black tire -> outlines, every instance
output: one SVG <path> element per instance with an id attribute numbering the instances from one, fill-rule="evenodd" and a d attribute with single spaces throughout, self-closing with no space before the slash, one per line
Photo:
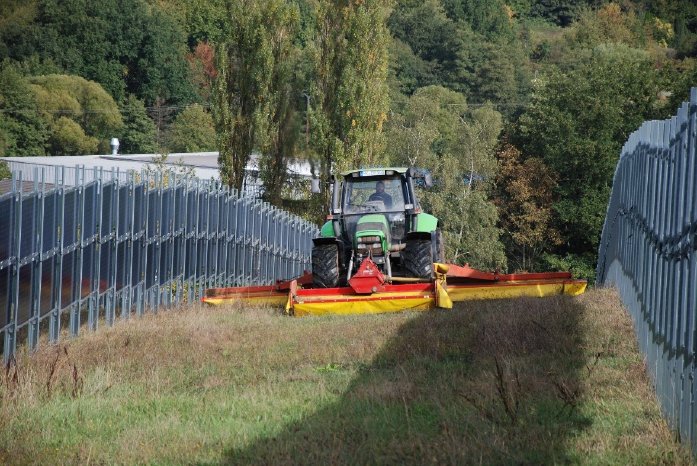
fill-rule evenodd
<path id="1" fill-rule="evenodd" d="M 313 246 L 312 253 L 312 264 L 313 286 L 323 288 L 332 288 L 338 286 L 340 274 L 338 246 L 335 244 L 321 244 Z"/>
<path id="2" fill-rule="evenodd" d="M 427 239 L 411 239 L 406 241 L 406 245 L 401 254 L 404 268 L 408 276 L 424 279 L 429 279 L 433 278 L 433 260 L 432 241 Z"/>
<path id="3" fill-rule="evenodd" d="M 431 241 L 433 249 L 433 262 L 444 263 L 445 259 L 445 253 L 443 237 L 441 230 L 434 230 L 431 235 Z"/>

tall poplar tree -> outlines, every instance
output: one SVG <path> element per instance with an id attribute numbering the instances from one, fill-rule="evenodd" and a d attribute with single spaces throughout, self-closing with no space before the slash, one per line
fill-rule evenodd
<path id="1" fill-rule="evenodd" d="M 280 205 L 283 188 L 286 186 L 288 162 L 294 157 L 298 130 L 297 104 L 301 94 L 296 76 L 299 54 L 299 49 L 296 44 L 300 30 L 300 14 L 298 9 L 284 1 L 275 0 L 268 3 L 266 13 L 273 26 L 272 34 L 270 38 L 274 66 L 268 90 L 268 110 L 265 114 L 266 122 L 266 132 L 262 135 L 260 168 L 261 176 L 264 186 L 264 198 L 273 204 Z"/>
<path id="2" fill-rule="evenodd" d="M 223 181 L 236 189 L 242 189 L 246 166 L 253 150 L 262 149 L 281 119 L 279 107 L 284 105 L 285 98 L 279 94 L 287 92 L 286 88 L 273 80 L 279 77 L 278 68 L 284 65 L 285 52 L 279 54 L 279 48 L 286 50 L 280 43 L 285 43 L 288 39 L 285 33 L 297 19 L 297 9 L 293 4 L 279 0 L 253 0 L 244 2 L 234 1 L 228 2 L 228 16 L 231 23 L 229 38 L 218 48 L 217 57 L 218 74 L 214 87 L 214 117 L 219 139 L 219 164 Z"/>
<path id="3" fill-rule="evenodd" d="M 312 130 L 312 141 L 314 149 L 319 156 L 324 178 L 331 172 L 359 166 L 379 164 L 383 161 L 384 139 L 382 131 L 389 107 L 387 82 L 388 68 L 387 52 L 389 40 L 386 20 L 392 0 L 345 0 L 334 2 L 315 1 L 313 5 L 315 16 L 315 27 L 313 41 L 308 45 L 313 64 L 313 71 L 310 81 L 310 108 L 308 116 Z"/>

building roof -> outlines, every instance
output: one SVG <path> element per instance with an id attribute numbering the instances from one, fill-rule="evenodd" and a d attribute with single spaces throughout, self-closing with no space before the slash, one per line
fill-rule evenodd
<path id="1" fill-rule="evenodd" d="M 158 171 L 156 165 L 162 163 L 160 154 L 118 154 L 116 155 L 54 156 L 34 157 L 2 157 L 0 160 L 8 162 L 11 171 L 18 173 L 18 179 L 23 180 L 23 187 L 28 186 L 24 183 L 35 181 L 73 186 L 96 179 L 118 179 L 122 182 L 127 182 L 136 174 L 148 169 Z M 173 153 L 167 155 L 164 164 L 176 172 L 193 176 L 203 180 L 219 180 L 218 152 L 198 152 L 196 153 Z M 244 195 L 257 196 L 263 191 L 262 181 L 259 177 L 261 156 L 257 153 L 253 153 L 247 165 L 243 188 Z M 295 179 L 299 178 L 310 178 L 312 174 L 312 167 L 307 161 L 294 161 L 288 164 L 288 174 Z M 2 188 L 11 189 L 11 184 Z"/>
<path id="2" fill-rule="evenodd" d="M 157 154 L 122 154 L 117 155 L 52 156 L 36 157 L 4 157 L 0 159 L 4 161 L 38 165 L 76 167 L 83 166 L 87 169 L 98 168 L 107 170 L 116 169 L 123 171 L 133 170 L 140 171 L 147 165 L 151 164 L 161 155 Z M 205 179 L 219 179 L 218 158 L 218 152 L 198 152 L 194 153 L 172 153 L 167 156 L 165 164 L 174 166 L 181 165 L 193 168 L 197 177 Z M 304 161 L 295 161 L 288 164 L 289 174 L 307 177 L 313 176 L 310 164 Z M 247 170 L 259 171 L 260 154 L 252 154 L 247 165 Z"/>

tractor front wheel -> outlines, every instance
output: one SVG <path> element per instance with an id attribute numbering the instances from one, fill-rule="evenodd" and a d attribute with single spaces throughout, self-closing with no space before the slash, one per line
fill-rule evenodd
<path id="1" fill-rule="evenodd" d="M 404 268 L 408 275 L 416 278 L 429 279 L 433 278 L 433 259 L 432 242 L 428 239 L 410 239 L 406 241 L 406 245 L 401 254 Z"/>
<path id="2" fill-rule="evenodd" d="M 312 266 L 313 286 L 323 288 L 332 288 L 338 286 L 340 276 L 339 257 L 339 252 L 337 244 L 321 244 L 313 246 L 312 253 Z"/>

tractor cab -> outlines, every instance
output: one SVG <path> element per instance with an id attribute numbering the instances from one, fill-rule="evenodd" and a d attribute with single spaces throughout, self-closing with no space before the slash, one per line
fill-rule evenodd
<path id="1" fill-rule="evenodd" d="M 345 242 L 357 247 L 363 242 L 366 236 L 380 236 L 385 248 L 392 244 L 401 242 L 406 232 L 406 222 L 407 216 L 412 214 L 415 209 L 415 203 L 413 193 L 410 189 L 408 181 L 405 175 L 394 171 L 393 174 L 365 176 L 345 176 L 341 188 L 341 206 L 342 238 Z M 378 256 L 377 263 L 383 263 Z"/>

